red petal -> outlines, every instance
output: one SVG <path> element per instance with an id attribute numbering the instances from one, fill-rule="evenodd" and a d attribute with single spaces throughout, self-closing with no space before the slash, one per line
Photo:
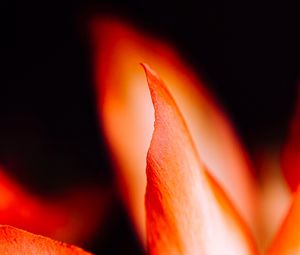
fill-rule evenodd
<path id="1" fill-rule="evenodd" d="M 44 235 L 59 240 L 79 244 L 83 243 L 90 239 L 92 235 L 96 232 L 104 216 L 108 202 L 106 191 L 97 188 L 79 187 L 66 194 L 58 198 L 41 198 L 26 191 L 17 183 L 4 173 L 3 169 L 0 168 L 0 223 L 15 226 L 35 233 Z"/>
<path id="2" fill-rule="evenodd" d="M 285 219 L 269 250 L 269 255 L 293 255 L 300 254 L 300 228 L 299 230 L 300 222 L 300 186 L 299 186 L 294 198 L 293 202 L 288 214 Z"/>
<path id="3" fill-rule="evenodd" d="M 241 215 L 253 229 L 256 224 L 256 190 L 247 156 L 227 118 L 213 98 L 204 87 L 203 82 L 196 77 L 189 66 L 178 55 L 170 46 L 153 39 L 125 24 L 113 19 L 95 20 L 92 27 L 94 48 L 96 81 L 98 92 L 98 106 L 100 123 L 102 127 L 113 156 L 113 161 L 117 167 L 117 175 L 122 195 L 142 236 L 145 232 L 144 225 L 144 196 L 146 184 L 146 177 L 144 171 L 146 164 L 145 160 L 152 133 L 153 119 L 153 110 L 144 75 L 138 63 L 146 62 L 159 71 L 183 113 L 192 136 L 203 161 L 234 203 Z"/>
<path id="4" fill-rule="evenodd" d="M 91 253 L 86 252 L 80 248 L 50 239 L 39 235 L 35 235 L 25 231 L 5 225 L 0 225 L 0 254 L 3 255 L 65 255 L 70 254 L 75 255 L 91 255 Z"/>
<path id="5" fill-rule="evenodd" d="M 147 181 L 146 202 L 148 247 L 150 254 L 205 254 L 209 255 L 232 254 L 256 254 L 255 246 L 250 237 L 249 233 L 222 190 L 208 173 L 199 158 L 187 127 L 177 106 L 161 80 L 149 67 L 145 66 L 146 73 L 155 110 L 155 127 L 147 158 Z"/>
<path id="6" fill-rule="evenodd" d="M 287 139 L 284 144 L 281 155 L 281 164 L 283 173 L 288 184 L 293 191 L 296 191 L 298 186 L 300 183 L 300 86 L 299 91 L 298 100 L 295 113 L 291 122 L 289 131 Z"/>

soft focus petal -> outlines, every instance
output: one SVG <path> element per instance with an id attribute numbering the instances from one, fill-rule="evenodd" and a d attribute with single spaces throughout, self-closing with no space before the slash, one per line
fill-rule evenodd
<path id="1" fill-rule="evenodd" d="M 155 110 L 155 127 L 147 158 L 147 180 L 146 203 L 148 248 L 150 254 L 180 254 L 189 255 L 196 254 L 211 255 L 256 254 L 255 246 L 249 237 L 249 233 L 227 198 L 214 180 L 206 171 L 198 156 L 187 127 L 173 99 L 160 79 L 146 65 L 145 69 Z"/>
<path id="2" fill-rule="evenodd" d="M 35 235 L 31 233 L 9 226 L 5 225 L 0 225 L 0 254 L 3 255 L 65 255 L 91 255 L 91 253 L 86 252 L 80 248 L 53 240 L 39 235 Z"/>
<path id="3" fill-rule="evenodd" d="M 79 187 L 62 196 L 54 198 L 42 198 L 32 194 L 23 189 L 19 184 L 15 182 L 0 168 L 0 224 L 5 224 L 10 225 L 27 230 L 34 233 L 44 235 L 59 240 L 72 243 L 81 244 L 89 240 L 97 230 L 104 216 L 108 202 L 107 192 L 95 187 Z"/>
<path id="4" fill-rule="evenodd" d="M 293 191 L 296 191 L 298 186 L 300 183 L 300 86 L 299 91 L 298 100 L 295 112 L 288 131 L 288 135 L 286 140 L 283 146 L 281 156 L 281 164 L 283 173 L 288 184 Z"/>
<path id="5" fill-rule="evenodd" d="M 271 255 L 296 255 L 300 254 L 300 227 L 299 229 L 300 223 L 300 186 L 295 194 L 293 202 L 289 212 L 284 221 L 281 227 L 272 244 L 268 254 Z"/>
<path id="6" fill-rule="evenodd" d="M 254 156 L 257 170 L 260 174 L 259 178 L 260 182 L 260 202 L 257 206 L 260 211 L 260 229 L 259 234 L 261 245 L 264 251 L 268 247 L 274 236 L 282 223 L 291 204 L 292 197 L 289 189 L 282 175 L 279 162 L 279 151 L 277 146 L 269 146 L 265 148 L 261 146 Z"/>
<path id="7" fill-rule="evenodd" d="M 145 234 L 144 225 L 145 219 L 143 206 L 146 183 L 146 177 L 144 171 L 146 164 L 145 160 L 151 137 L 154 118 L 151 102 L 143 72 L 138 63 L 146 62 L 158 71 L 169 86 L 168 88 L 178 104 L 186 120 L 189 129 L 204 162 L 232 200 L 239 212 L 251 228 L 256 225 L 255 220 L 256 190 L 247 157 L 226 117 L 190 69 L 170 47 L 162 43 L 152 39 L 138 32 L 124 24 L 111 19 L 93 21 L 92 28 L 94 47 L 96 83 L 97 82 L 99 118 L 113 156 L 114 162 L 118 169 L 118 179 L 122 190 L 122 194 L 133 215 L 141 234 Z"/>

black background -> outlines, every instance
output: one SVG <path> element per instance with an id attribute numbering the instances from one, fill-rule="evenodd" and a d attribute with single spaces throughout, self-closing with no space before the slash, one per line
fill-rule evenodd
<path id="1" fill-rule="evenodd" d="M 94 181 L 108 186 L 111 182 L 111 172 L 108 158 L 96 118 L 91 62 L 91 53 L 88 40 L 87 25 L 89 18 L 94 15 L 113 14 L 129 20 L 141 28 L 175 45 L 205 80 L 230 115 L 250 152 L 258 145 L 282 140 L 295 103 L 297 83 L 300 72 L 299 59 L 300 49 L 298 11 L 298 7 L 278 4 L 265 4 L 212 1 L 185 1 L 175 2 L 127 0 L 123 1 L 29 1 L 1 3 L 1 45 L 0 116 L 0 164 L 4 165 L 14 176 L 32 191 L 47 194 L 58 193 L 73 183 Z M 107 226 L 107 235 L 92 243 L 87 247 L 98 254 L 142 254 L 137 245 L 124 212 L 120 204 L 117 200 L 111 218 L 112 223 Z"/>

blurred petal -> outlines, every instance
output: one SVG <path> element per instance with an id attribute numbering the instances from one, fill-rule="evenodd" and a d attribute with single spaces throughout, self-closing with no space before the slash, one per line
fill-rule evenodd
<path id="1" fill-rule="evenodd" d="M 257 170 L 260 174 L 259 178 L 260 182 L 260 204 L 257 205 L 260 212 L 260 228 L 259 235 L 263 251 L 267 248 L 281 225 L 291 204 L 292 197 L 289 189 L 282 175 L 279 163 L 279 151 L 277 146 L 269 146 L 266 148 L 261 147 L 256 153 L 255 159 Z"/>
<path id="2" fill-rule="evenodd" d="M 107 192 L 95 187 L 79 187 L 66 194 L 57 198 L 42 198 L 32 194 L 23 189 L 19 184 L 13 181 L 10 177 L 5 174 L 4 170 L 0 168 L 0 223 L 10 225 L 27 230 L 34 233 L 44 235 L 58 240 L 72 243 L 81 244 L 89 240 L 97 230 L 104 216 L 108 202 Z"/>
<path id="3" fill-rule="evenodd" d="M 282 149 L 281 158 L 281 164 L 283 173 L 286 180 L 292 191 L 296 191 L 298 186 L 300 183 L 300 86 L 299 88 L 298 99 L 295 112 L 289 128 L 288 135 L 286 140 Z"/>
<path id="4" fill-rule="evenodd" d="M 27 232 L 10 226 L 4 225 L 0 225 L 0 254 L 3 255 L 58 255 L 65 255 L 69 254 L 76 255 L 91 255 L 91 253 L 86 252 L 80 248 L 53 240 L 49 238 Z"/>
<path id="5" fill-rule="evenodd" d="M 225 115 L 220 109 L 198 79 L 191 70 L 170 47 L 147 36 L 118 21 L 110 19 L 95 20 L 92 25 L 94 48 L 95 64 L 99 117 L 104 132 L 118 170 L 118 180 L 122 191 L 122 195 L 132 214 L 140 233 L 144 237 L 145 229 L 145 214 L 143 206 L 146 183 L 146 177 L 144 171 L 146 164 L 145 160 L 151 137 L 154 118 L 151 102 L 143 72 L 138 63 L 146 62 L 160 72 L 173 96 L 181 109 L 197 148 L 204 162 L 232 200 L 240 214 L 253 229 L 256 224 L 255 206 L 256 202 L 256 189 L 247 156 Z"/>
<path id="6" fill-rule="evenodd" d="M 163 83 L 154 72 L 145 66 L 148 81 L 155 110 L 155 127 L 147 158 L 147 179 L 146 204 L 148 248 L 150 254 L 205 254 L 209 255 L 230 254 L 256 254 L 255 246 L 250 237 L 249 232 L 223 192 L 218 185 L 206 171 L 204 166 L 198 156 L 187 127 L 176 104 Z"/>
<path id="7" fill-rule="evenodd" d="M 291 207 L 281 227 L 272 244 L 268 254 L 271 255 L 295 255 L 300 254 L 300 230 L 299 225 L 300 227 L 300 186 L 295 194 L 293 202 Z"/>

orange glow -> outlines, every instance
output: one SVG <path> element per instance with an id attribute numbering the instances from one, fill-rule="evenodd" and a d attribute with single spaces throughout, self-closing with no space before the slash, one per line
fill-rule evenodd
<path id="1" fill-rule="evenodd" d="M 298 186 L 300 183 L 300 86 L 299 88 L 299 92 L 297 104 L 295 113 L 291 122 L 290 127 L 287 138 L 284 144 L 281 155 L 281 164 L 282 170 L 286 180 L 292 191 L 296 191 Z"/>
<path id="2" fill-rule="evenodd" d="M 44 235 L 59 240 L 79 244 L 86 242 L 97 230 L 106 210 L 108 203 L 107 192 L 98 188 L 89 188 L 79 187 L 58 198 L 47 199 L 35 196 L 26 191 L 17 183 L 13 181 L 10 177 L 5 174 L 4 170 L 0 168 L 0 223 L 10 225 L 27 230 L 34 233 Z"/>
<path id="3" fill-rule="evenodd" d="M 163 83 L 149 67 L 145 66 L 148 81 L 155 110 L 155 127 L 147 158 L 147 182 L 146 201 L 147 223 L 147 233 L 149 254 L 209 254 L 213 255 L 226 254 L 257 254 L 254 243 L 251 239 L 248 231 L 222 190 L 211 176 L 207 172 L 198 155 L 187 127 L 175 102 Z"/>
<path id="4" fill-rule="evenodd" d="M 83 250 L 74 246 L 59 242 L 39 235 L 35 235 L 25 231 L 5 225 L 0 225 L 0 254 L 3 255 L 58 255 L 91 255 L 91 253 L 86 252 Z"/>
<path id="5" fill-rule="evenodd" d="M 118 180 L 122 195 L 131 212 L 141 236 L 145 239 L 145 223 L 144 198 L 146 183 L 146 177 L 145 172 L 146 164 L 145 160 L 153 129 L 154 115 L 150 97 L 143 71 L 139 64 L 143 62 L 147 63 L 160 73 L 183 114 L 192 137 L 204 163 L 226 192 L 243 218 L 255 233 L 256 219 L 255 207 L 257 203 L 256 196 L 256 188 L 251 171 L 248 158 L 245 152 L 226 117 L 211 95 L 207 91 L 188 65 L 179 57 L 171 47 L 153 39 L 116 20 L 109 19 L 95 20 L 92 24 L 92 30 L 94 49 L 99 118 L 117 169 Z"/>
<path id="6" fill-rule="evenodd" d="M 257 206 L 260 211 L 260 226 L 259 237 L 264 251 L 269 246 L 284 218 L 291 204 L 292 198 L 290 191 L 282 175 L 279 163 L 279 151 L 277 147 L 270 147 L 266 148 L 260 148 L 257 152 L 255 158 L 257 168 L 260 175 L 260 202 Z"/>
<path id="7" fill-rule="evenodd" d="M 269 250 L 269 255 L 279 255 L 286 254 L 293 255 L 300 254 L 300 233 L 299 229 L 300 221 L 300 185 L 294 197 L 293 203 L 284 221 Z"/>

